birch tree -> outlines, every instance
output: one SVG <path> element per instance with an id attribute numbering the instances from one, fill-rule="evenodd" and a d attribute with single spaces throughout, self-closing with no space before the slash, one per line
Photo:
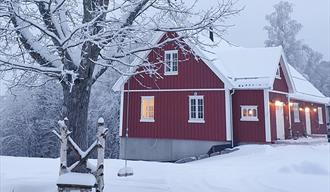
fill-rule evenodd
<path id="1" fill-rule="evenodd" d="M 62 116 L 68 118 L 68 127 L 72 132 L 71 136 L 82 149 L 87 149 L 87 120 L 91 89 L 94 83 L 110 68 L 124 75 L 133 74 L 127 68 L 136 67 L 131 65 L 129 57 L 143 60 L 140 55 L 144 52 L 163 45 L 171 41 L 183 41 L 189 38 L 197 44 L 199 33 L 212 27 L 215 36 L 221 38 L 228 27 L 225 22 L 228 18 L 238 12 L 231 0 L 223 0 L 208 10 L 201 11 L 194 7 L 196 1 L 171 0 L 44 0 L 1 0 L 0 5 L 0 71 L 18 70 L 39 73 L 58 80 L 61 84 L 63 92 L 63 99 Z M 156 32 L 179 32 L 179 36 L 155 45 L 148 41 Z M 144 70 L 139 72 L 151 75 L 158 75 L 153 64 L 145 60 L 141 66 Z M 78 157 L 70 152 L 68 162 L 69 166 Z"/>

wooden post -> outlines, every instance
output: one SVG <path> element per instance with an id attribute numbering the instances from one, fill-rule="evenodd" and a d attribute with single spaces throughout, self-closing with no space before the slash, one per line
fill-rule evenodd
<path id="1" fill-rule="evenodd" d="M 97 151 L 98 151 L 97 166 L 96 175 L 97 185 L 98 183 L 96 190 L 98 192 L 103 192 L 104 186 L 104 158 L 105 146 L 105 142 L 106 130 L 104 126 L 104 120 L 102 117 L 98 119 L 97 130 L 97 138 L 98 146 L 99 144 Z"/>
<path id="2" fill-rule="evenodd" d="M 68 141 L 68 137 L 69 133 L 68 129 L 65 123 L 65 121 L 58 121 L 58 123 L 60 127 L 60 138 L 61 142 L 60 151 L 60 175 L 61 175 L 67 172 L 67 152 L 68 144 L 67 146 Z M 64 120 L 66 120 L 65 118 Z"/>

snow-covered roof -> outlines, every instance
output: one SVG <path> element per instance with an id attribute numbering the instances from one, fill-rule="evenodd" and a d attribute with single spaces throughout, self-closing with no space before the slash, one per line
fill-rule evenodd
<path id="1" fill-rule="evenodd" d="M 213 48 L 210 52 L 205 52 L 208 58 L 204 58 L 207 59 L 212 60 L 212 61 L 218 69 L 223 71 L 228 79 L 229 79 L 236 89 L 266 88 L 272 87 L 278 65 L 280 61 L 282 54 L 282 47 L 258 48 L 253 48 L 231 47 L 224 48 L 219 46 L 218 48 Z"/>
<path id="2" fill-rule="evenodd" d="M 196 55 L 200 57 L 221 80 L 225 82 L 227 88 L 242 89 L 272 89 L 273 84 L 276 76 L 276 72 L 279 64 L 281 65 L 289 87 L 290 96 L 297 99 L 330 104 L 330 98 L 326 97 L 316 88 L 301 74 L 290 65 L 287 62 L 282 47 L 250 48 L 236 47 L 225 42 L 226 41 L 215 42 L 211 41 L 206 34 L 199 36 L 199 41 L 211 47 L 206 48 L 192 41 L 188 40 L 186 42 L 195 53 Z M 122 76 L 114 85 L 113 90 L 117 91 L 121 89 L 128 76 Z M 156 44 L 163 35 L 158 32 L 153 39 L 152 42 Z M 140 60 L 137 59 L 132 63 L 137 66 Z M 146 57 L 149 52 L 148 52 L 140 58 Z"/>
<path id="3" fill-rule="evenodd" d="M 313 101 L 319 103 L 326 103 L 330 104 L 330 98 L 325 96 L 313 85 L 300 73 L 292 66 L 288 64 L 291 75 L 295 88 L 295 92 L 291 94 L 290 93 L 290 97 L 302 100 L 309 101 Z"/>

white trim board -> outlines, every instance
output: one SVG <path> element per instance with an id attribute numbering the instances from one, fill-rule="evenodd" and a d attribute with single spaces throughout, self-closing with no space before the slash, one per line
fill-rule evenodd
<path id="1" fill-rule="evenodd" d="M 184 91 L 182 92 L 189 91 L 225 91 L 225 89 L 223 88 L 207 88 L 203 89 L 152 89 L 136 90 L 129 90 L 129 92 L 180 92 Z M 124 92 L 128 92 L 128 90 L 124 90 Z"/>
<path id="2" fill-rule="evenodd" d="M 120 104 L 120 122 L 119 131 L 119 135 L 120 137 L 123 136 L 122 133 L 123 129 L 122 131 L 123 125 L 123 114 L 124 110 L 123 112 L 124 106 L 124 91 L 121 91 Z"/>
<path id="3" fill-rule="evenodd" d="M 264 124 L 265 128 L 265 138 L 266 142 L 271 142 L 271 133 L 270 120 L 270 116 L 269 99 L 269 90 L 264 90 L 264 110 L 265 126 Z"/>

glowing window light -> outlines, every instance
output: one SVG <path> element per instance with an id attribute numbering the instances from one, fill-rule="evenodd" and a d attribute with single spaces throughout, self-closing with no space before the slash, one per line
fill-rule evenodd
<path id="1" fill-rule="evenodd" d="M 281 102 L 277 100 L 276 102 L 275 100 L 275 106 L 283 106 L 283 102 Z"/>

